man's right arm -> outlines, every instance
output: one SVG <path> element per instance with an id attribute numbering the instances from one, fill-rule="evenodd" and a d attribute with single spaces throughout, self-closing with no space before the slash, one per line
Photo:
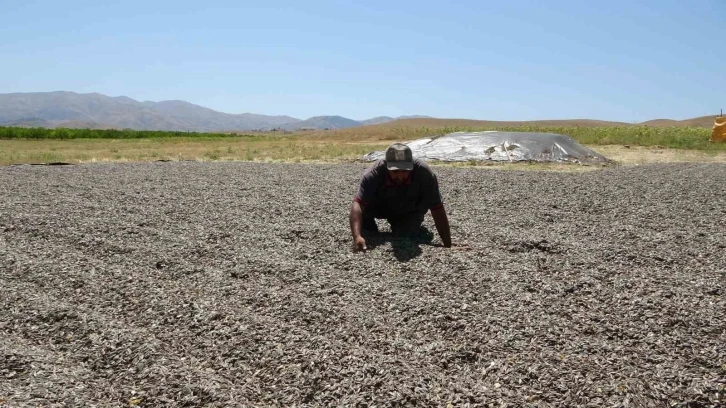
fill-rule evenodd
<path id="1" fill-rule="evenodd" d="M 379 171 L 384 165 L 384 161 L 378 161 L 367 170 L 362 177 L 360 182 L 358 191 L 351 206 L 349 218 L 351 231 L 354 241 L 354 250 L 366 250 L 366 246 L 365 241 L 361 234 L 363 213 L 365 206 L 369 204 L 374 197 L 381 174 Z"/>
<path id="2" fill-rule="evenodd" d="M 367 250 L 365 240 L 361 235 L 362 223 L 362 219 L 363 209 L 359 202 L 354 200 L 351 206 L 349 217 L 351 232 L 354 241 L 353 244 L 356 251 L 363 251 Z"/>

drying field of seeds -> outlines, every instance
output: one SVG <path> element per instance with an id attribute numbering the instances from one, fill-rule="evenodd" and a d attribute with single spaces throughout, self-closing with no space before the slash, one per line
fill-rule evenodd
<path id="1" fill-rule="evenodd" d="M 347 216 L 364 164 L 156 163 L 2 167 L 0 176 L 0 407 L 314 406 L 467 406 L 718 407 L 726 402 L 726 164 L 668 164 L 610 168 L 587 172 L 544 172 L 436 167 L 455 242 L 470 248 L 443 249 L 429 214 L 425 221 L 434 239 L 410 241 L 390 238 L 381 222 L 382 235 L 368 238 L 369 252 L 353 254 Z"/>

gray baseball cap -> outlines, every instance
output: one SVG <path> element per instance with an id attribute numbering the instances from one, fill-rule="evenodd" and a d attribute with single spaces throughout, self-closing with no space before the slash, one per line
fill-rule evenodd
<path id="1" fill-rule="evenodd" d="M 411 149 L 406 145 L 399 143 L 393 143 L 386 151 L 385 158 L 388 170 L 406 170 L 408 171 L 413 170 L 413 157 Z"/>

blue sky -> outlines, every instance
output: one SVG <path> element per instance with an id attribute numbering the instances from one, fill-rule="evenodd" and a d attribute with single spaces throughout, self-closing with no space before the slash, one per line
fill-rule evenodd
<path id="1" fill-rule="evenodd" d="M 227 113 L 283 114 L 301 118 L 336 114 L 359 120 L 381 115 L 393 116 L 419 114 L 438 117 L 504 120 L 587 118 L 636 122 L 657 118 L 682 119 L 716 113 L 726 106 L 726 0 L 540 1 L 348 1 L 135 1 L 116 2 L 0 0 L 0 93 L 57 91 L 96 92 L 112 96 L 127 96 L 140 101 L 183 100 Z"/>

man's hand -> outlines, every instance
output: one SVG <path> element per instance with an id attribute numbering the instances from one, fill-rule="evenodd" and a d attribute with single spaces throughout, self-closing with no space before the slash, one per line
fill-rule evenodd
<path id="1" fill-rule="evenodd" d="M 362 251 L 366 251 L 367 249 L 365 240 L 362 236 L 358 236 L 354 238 L 354 250 L 355 252 Z"/>

